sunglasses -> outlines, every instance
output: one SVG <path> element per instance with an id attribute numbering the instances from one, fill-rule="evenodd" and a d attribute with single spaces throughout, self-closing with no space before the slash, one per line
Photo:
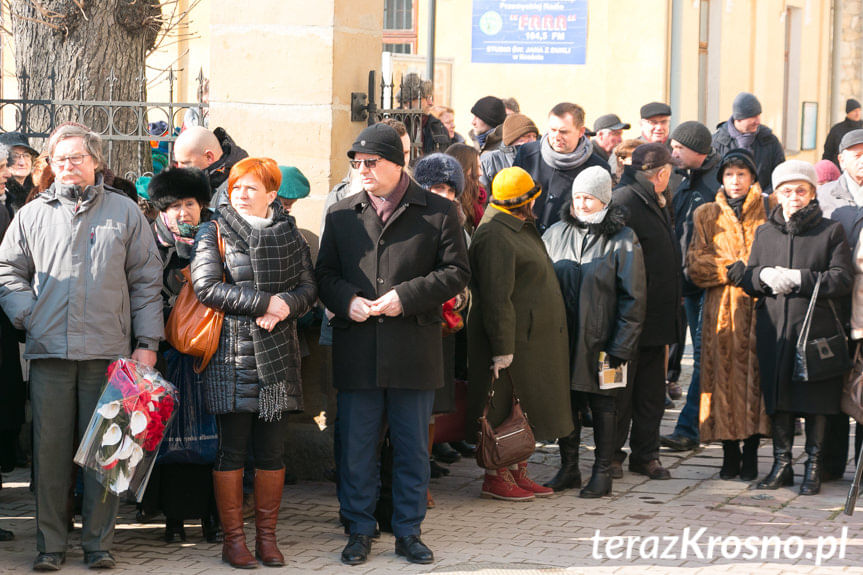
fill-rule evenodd
<path id="1" fill-rule="evenodd" d="M 375 159 L 355 160 L 350 160 L 349 163 L 353 169 L 360 169 L 363 164 L 370 169 L 374 169 L 381 158 L 373 158 Z"/>

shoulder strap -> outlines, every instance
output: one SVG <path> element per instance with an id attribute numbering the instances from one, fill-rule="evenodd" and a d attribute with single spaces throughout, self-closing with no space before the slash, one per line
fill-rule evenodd
<path id="1" fill-rule="evenodd" d="M 765 213 L 766 218 L 769 219 L 770 215 L 770 196 L 768 195 L 762 195 L 763 202 Z"/>

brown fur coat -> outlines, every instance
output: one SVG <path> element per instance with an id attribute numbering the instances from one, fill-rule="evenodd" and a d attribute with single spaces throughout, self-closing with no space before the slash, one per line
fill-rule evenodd
<path id="1" fill-rule="evenodd" d="M 726 266 L 737 261 L 747 263 L 756 229 L 767 220 L 760 188 L 756 183 L 750 190 L 742 208 L 742 223 L 728 204 L 723 188 L 718 191 L 714 202 L 699 207 L 694 214 L 694 234 L 687 256 L 687 273 L 695 284 L 705 289 L 702 314 L 700 433 L 702 442 L 743 439 L 756 434 L 769 435 L 770 429 L 761 392 L 755 336 L 755 301 L 740 288 L 728 283 Z"/>

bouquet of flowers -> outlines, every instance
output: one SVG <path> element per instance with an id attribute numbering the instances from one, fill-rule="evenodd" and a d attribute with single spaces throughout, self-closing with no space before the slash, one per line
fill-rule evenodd
<path id="1" fill-rule="evenodd" d="M 74 459 L 76 464 L 96 471 L 107 491 L 118 495 L 130 491 L 141 501 L 161 443 L 178 407 L 177 390 L 154 369 L 129 359 L 121 358 L 109 365 L 107 376 L 107 382 Z"/>

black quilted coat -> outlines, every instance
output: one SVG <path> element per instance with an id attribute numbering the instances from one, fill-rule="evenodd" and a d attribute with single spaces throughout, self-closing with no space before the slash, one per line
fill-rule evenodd
<path id="1" fill-rule="evenodd" d="M 194 289 L 200 301 L 209 307 L 222 310 L 225 314 L 218 350 L 204 372 L 207 407 L 210 412 L 216 414 L 247 412 L 258 413 L 259 381 L 251 331 L 252 322 L 266 312 L 271 294 L 256 290 L 248 246 L 220 215 L 216 216 L 215 224 L 203 225 L 196 238 L 196 251 L 190 268 Z M 289 363 L 297 368 L 285 374 L 289 396 L 287 405 L 281 406 L 283 411 L 297 411 L 303 409 L 300 379 L 300 354 L 295 321 L 307 312 L 316 301 L 317 291 L 309 249 L 290 216 L 274 203 L 274 224 L 283 220 L 291 221 L 300 250 L 294 253 L 273 254 L 273 258 L 301 258 L 303 271 L 298 285 L 293 289 L 286 289 L 278 294 L 290 306 L 290 315 L 285 321 L 292 323 L 291 329 L 281 331 L 285 337 L 292 338 L 291 353 L 295 355 Z M 225 245 L 225 264 L 223 268 L 217 244 L 217 234 L 215 225 L 219 226 Z M 226 277 L 222 279 L 223 269 Z"/>

